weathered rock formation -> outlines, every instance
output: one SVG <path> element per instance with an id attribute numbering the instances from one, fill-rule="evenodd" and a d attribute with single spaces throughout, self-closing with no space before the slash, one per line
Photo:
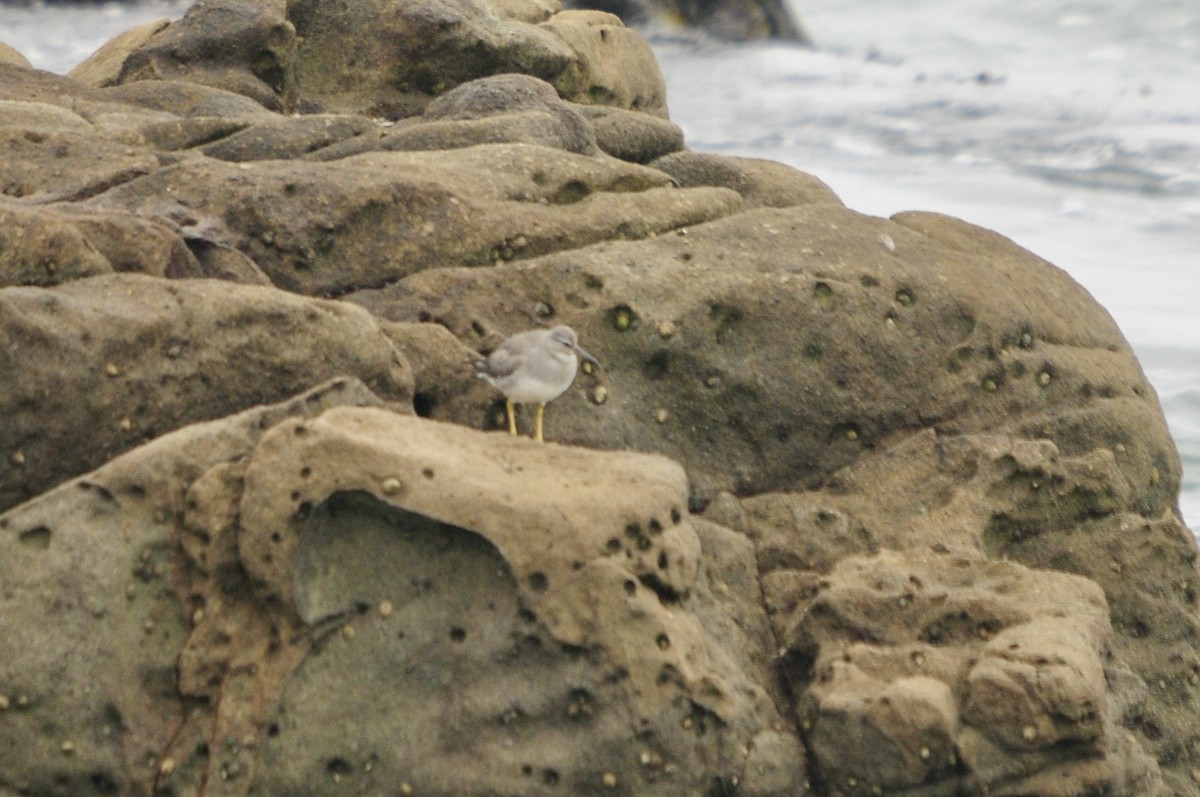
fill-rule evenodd
<path id="1" fill-rule="evenodd" d="M 847 209 L 819 179 L 774 163 L 689 152 L 669 118 L 661 76 L 644 42 L 607 13 L 563 11 L 554 0 L 424 2 L 201 0 L 184 19 L 120 36 L 66 79 L 0 57 L 0 366 L 0 794 L 243 795 L 332 794 L 929 795 L 1200 795 L 1198 547 L 1176 513 L 1180 466 L 1153 392 L 1112 319 L 1067 275 L 1004 238 L 960 221 L 922 212 L 875 219 Z M 471 360 L 515 330 L 568 323 L 602 362 L 546 411 L 548 446 L 503 434 L 502 397 L 471 374 Z"/>

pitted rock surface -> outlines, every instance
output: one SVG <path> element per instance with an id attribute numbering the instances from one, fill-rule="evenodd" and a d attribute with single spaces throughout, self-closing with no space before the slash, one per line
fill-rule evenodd
<path id="1" fill-rule="evenodd" d="M 776 163 L 687 151 L 648 45 L 604 11 L 563 11 L 558 0 L 301 0 L 200 0 L 182 20 L 131 32 L 79 68 L 80 81 L 27 68 L 19 56 L 0 52 L 0 366 L 0 741 L 0 793 L 229 795 L 322 794 L 938 795 L 1199 796 L 1200 550 L 1178 517 L 1179 462 L 1153 391 L 1112 319 L 1067 275 L 998 234 L 920 211 L 879 219 L 849 211 L 819 178 Z M 514 331 L 568 322 L 600 361 L 546 411 L 547 446 L 507 437 L 501 395 L 472 374 L 472 362 Z M 731 31 L 745 5 L 679 10 Z"/>
<path id="2" fill-rule="evenodd" d="M 778 615 L 794 693 L 805 695 L 797 710 L 821 779 L 847 794 L 873 794 L 876 789 L 933 795 L 955 790 L 972 793 L 1039 792 L 1042 769 L 1054 768 L 1062 795 L 1111 788 L 1127 794 L 1153 793 L 1160 785 L 1157 765 L 1135 744 L 1131 744 L 1108 703 L 1104 666 L 1110 632 L 1107 603 L 1096 584 L 1075 576 L 1029 570 L 1016 564 L 950 556 L 906 556 L 884 553 L 872 558 L 847 558 L 816 584 L 812 594 L 790 613 Z M 845 746 L 849 738 L 859 740 L 852 750 Z"/>
<path id="3" fill-rule="evenodd" d="M 353 375 L 399 406 L 411 406 L 412 373 L 370 315 L 348 304 L 303 298 L 271 289 L 207 280 L 169 280 L 122 274 L 76 280 L 51 288 L 17 287 L 0 289 L 0 324 L 8 342 L 0 351 L 3 372 L 20 376 L 0 398 L 0 451 L 0 506 L 10 507 L 102 464 L 111 457 L 188 423 L 220 417 L 260 404 L 279 401 L 336 376 Z"/>

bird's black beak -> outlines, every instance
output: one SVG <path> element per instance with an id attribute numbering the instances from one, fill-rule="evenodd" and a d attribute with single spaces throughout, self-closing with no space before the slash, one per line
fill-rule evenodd
<path id="1" fill-rule="evenodd" d="M 597 359 L 577 345 L 573 349 L 580 358 L 590 363 L 596 367 L 600 367 L 600 363 Z"/>

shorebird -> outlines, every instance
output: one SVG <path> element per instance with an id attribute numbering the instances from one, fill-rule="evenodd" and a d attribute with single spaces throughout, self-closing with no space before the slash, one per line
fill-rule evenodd
<path id="1" fill-rule="evenodd" d="M 542 429 L 545 404 L 563 394 L 572 383 L 576 375 L 580 358 L 599 367 L 599 362 L 579 346 L 576 333 L 568 326 L 561 325 L 550 329 L 532 330 L 516 334 L 506 339 L 487 357 L 476 362 L 474 366 L 477 376 L 486 380 L 505 395 L 509 434 L 517 435 L 514 404 L 537 404 L 534 440 L 544 442 Z"/>

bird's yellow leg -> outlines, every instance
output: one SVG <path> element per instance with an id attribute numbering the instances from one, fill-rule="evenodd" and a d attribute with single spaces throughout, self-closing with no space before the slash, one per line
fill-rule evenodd
<path id="1" fill-rule="evenodd" d="M 515 409 L 512 401 L 506 399 L 506 410 L 510 435 L 516 436 L 517 432 L 515 416 Z"/>
<path id="2" fill-rule="evenodd" d="M 538 404 L 536 412 L 536 422 L 535 427 L 536 431 L 535 438 L 538 442 L 544 442 L 543 433 L 543 424 L 544 404 Z"/>

